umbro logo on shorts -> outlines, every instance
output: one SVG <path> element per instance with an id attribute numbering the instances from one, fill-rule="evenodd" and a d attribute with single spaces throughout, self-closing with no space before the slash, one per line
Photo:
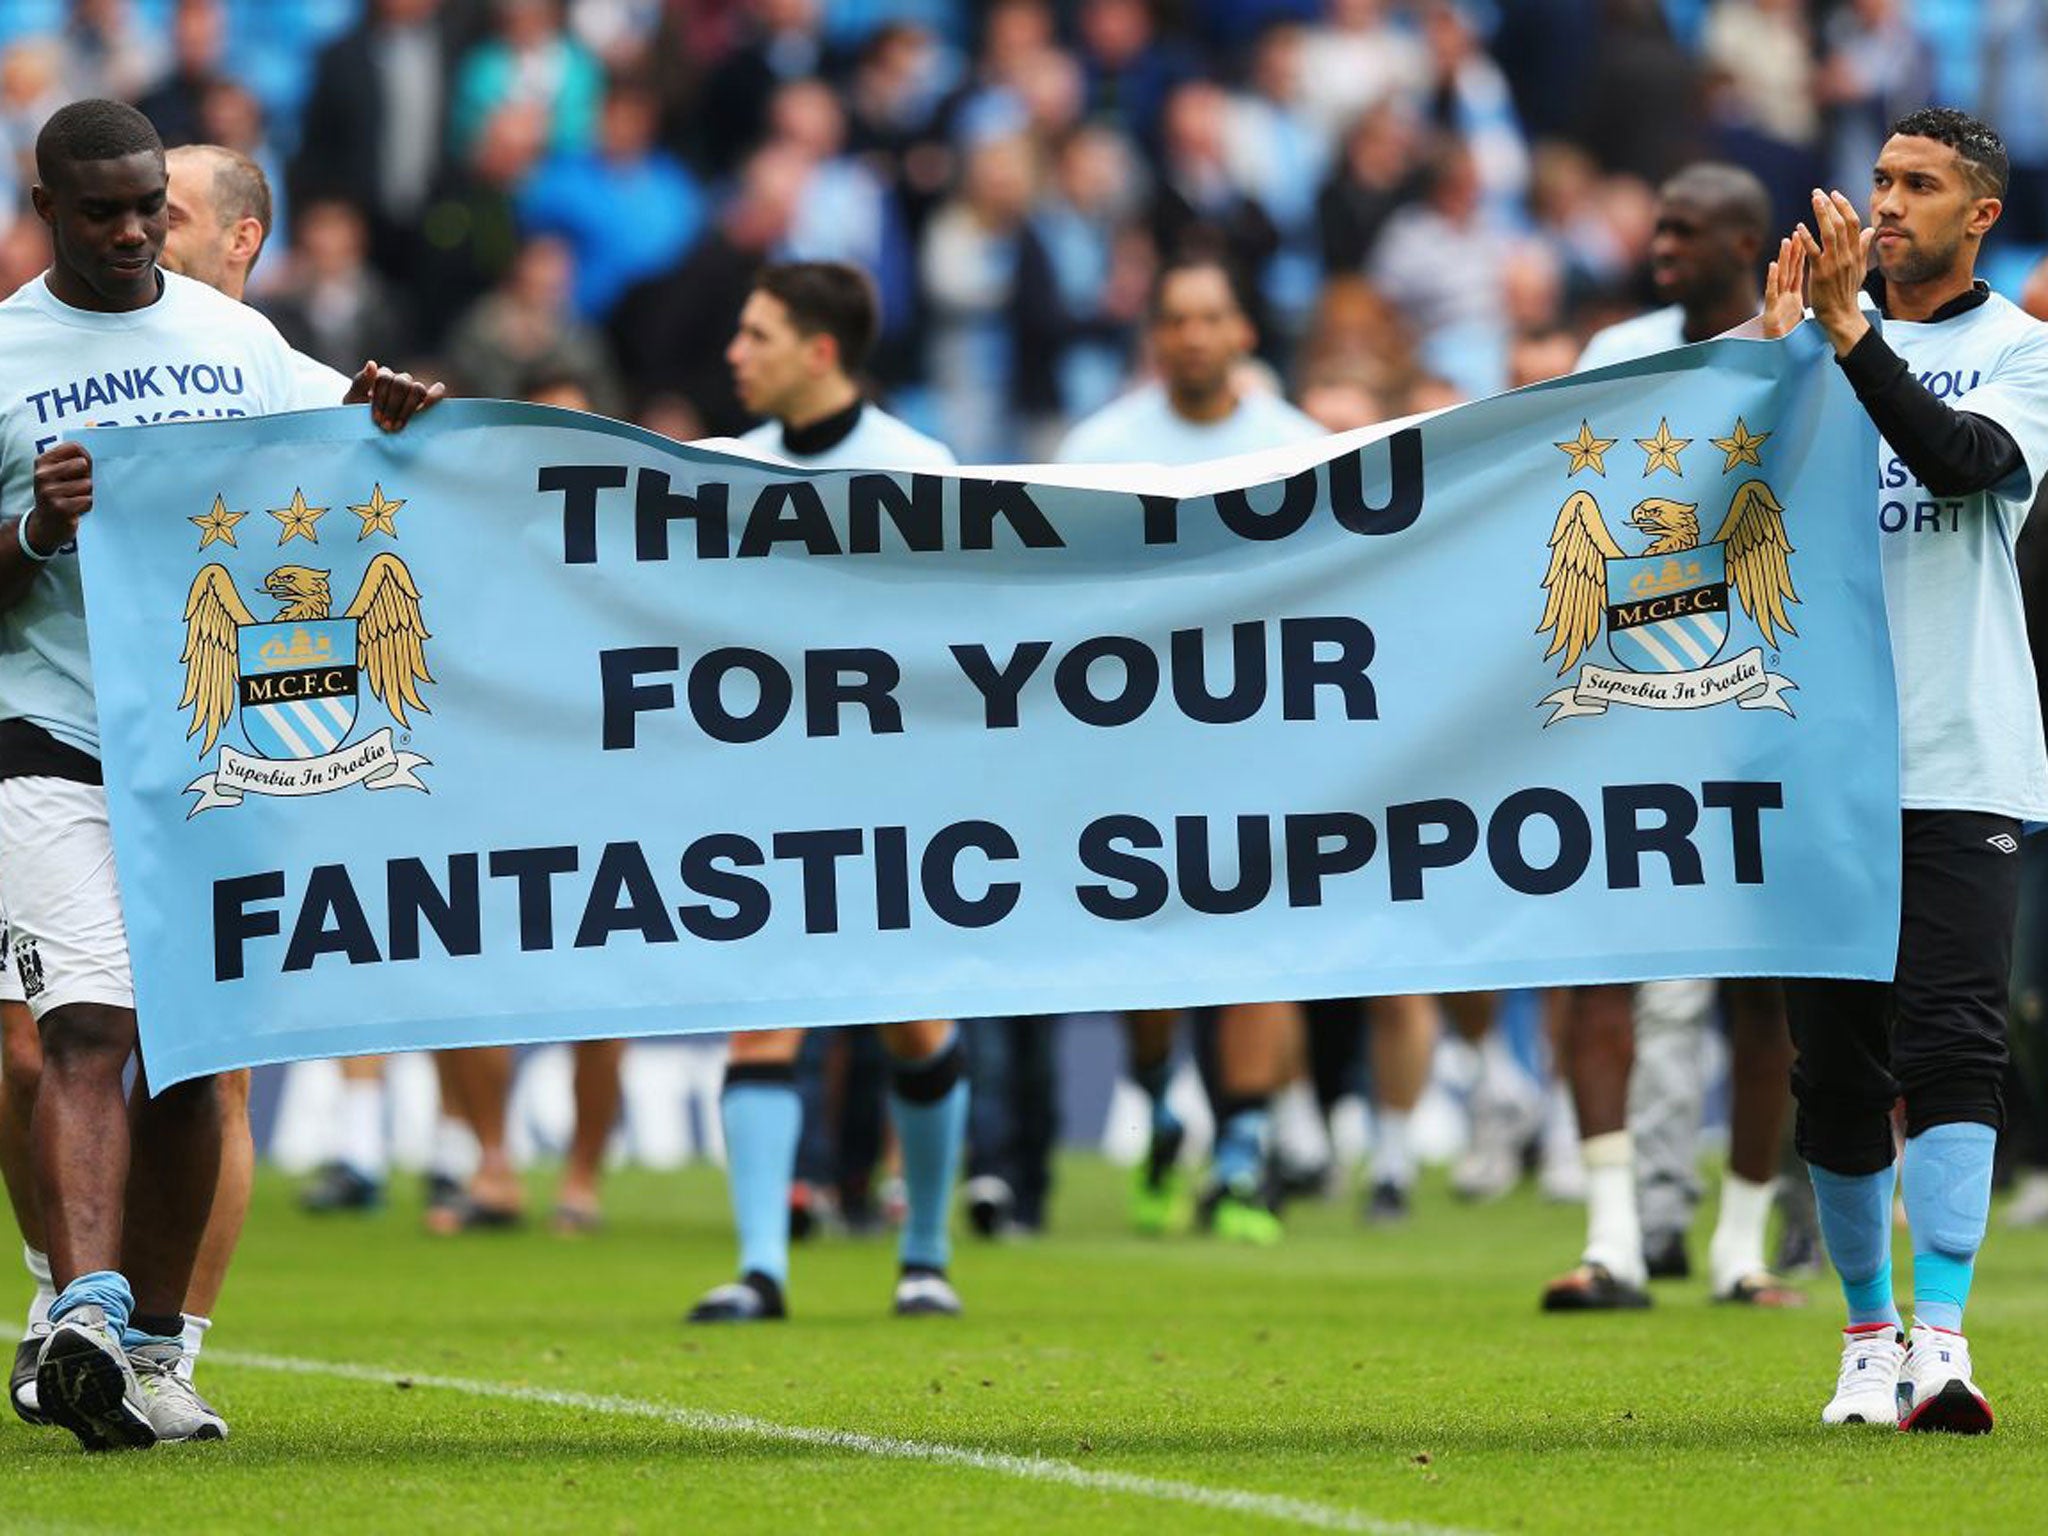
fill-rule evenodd
<path id="1" fill-rule="evenodd" d="M 2019 849 L 2019 841 L 2009 834 L 2001 833 L 1986 839 L 1989 845 L 2007 854 L 2016 853 Z"/>

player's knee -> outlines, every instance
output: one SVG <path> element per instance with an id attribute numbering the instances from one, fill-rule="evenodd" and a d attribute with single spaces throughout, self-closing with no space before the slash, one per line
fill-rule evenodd
<path id="1" fill-rule="evenodd" d="M 953 1021 L 945 1019 L 928 1019 L 888 1024 L 881 1027 L 879 1033 L 885 1049 L 894 1060 L 917 1062 L 933 1057 L 948 1045 L 958 1028 Z"/>
<path id="2" fill-rule="evenodd" d="M 223 1119 L 243 1122 L 248 1119 L 250 1095 L 251 1073 L 247 1068 L 219 1074 L 215 1079 L 215 1091 Z"/>
<path id="3" fill-rule="evenodd" d="M 947 1097 L 964 1076 L 966 1052 L 958 1048 L 960 1037 L 957 1026 L 949 1021 L 920 1021 L 920 1025 L 895 1026 L 897 1043 L 889 1046 L 892 1057 L 891 1083 L 893 1096 L 908 1104 L 934 1104 Z M 919 1049 L 906 1049 L 914 1043 Z"/>
<path id="4" fill-rule="evenodd" d="M 728 1061 L 733 1066 L 790 1066 L 796 1061 L 803 1035 L 803 1030 L 764 1030 L 735 1033 L 729 1040 Z"/>
<path id="5" fill-rule="evenodd" d="M 44 1064 L 52 1072 L 73 1073 L 90 1071 L 119 1073 L 125 1066 L 137 1043 L 135 1016 L 132 1011 L 94 1004 L 77 1004 L 54 1009 L 38 1020 L 39 1040 Z"/>

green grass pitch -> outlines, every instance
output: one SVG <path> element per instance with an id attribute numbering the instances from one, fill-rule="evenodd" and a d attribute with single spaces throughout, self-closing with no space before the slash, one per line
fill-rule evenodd
<path id="1" fill-rule="evenodd" d="M 1296 1207 L 1279 1250 L 1225 1250 L 1206 1240 L 1142 1241 L 1123 1230 L 1122 1178 L 1095 1160 L 1065 1162 L 1053 1237 L 991 1247 L 963 1239 L 954 1264 L 968 1316 L 898 1321 L 886 1315 L 894 1264 L 887 1243 L 832 1241 L 795 1251 L 792 1323 L 724 1330 L 682 1327 L 679 1316 L 731 1263 L 722 1182 L 712 1171 L 615 1179 L 607 1231 L 584 1241 L 527 1232 L 438 1241 L 421 1233 L 411 1194 L 371 1218 L 306 1219 L 283 1181 L 266 1175 L 199 1379 L 234 1426 L 229 1443 L 87 1458 L 62 1432 L 0 1426 L 0 1531 L 15 1532 L 713 1532 L 1195 1532 L 1316 1530 L 1527 1533 L 2042 1531 L 2048 1522 L 2048 1235 L 1995 1230 L 1971 1312 L 1971 1341 L 2001 1425 L 1983 1441 L 1821 1430 L 1816 1416 L 1834 1381 L 1836 1308 L 1831 1280 L 1803 1314 L 1752 1314 L 1709 1304 L 1703 1281 L 1660 1288 L 1653 1312 L 1592 1318 L 1539 1316 L 1537 1291 L 1577 1250 L 1582 1213 L 1520 1195 L 1485 1209 L 1460 1208 L 1432 1185 L 1405 1228 L 1364 1230 L 1349 1207 Z"/>

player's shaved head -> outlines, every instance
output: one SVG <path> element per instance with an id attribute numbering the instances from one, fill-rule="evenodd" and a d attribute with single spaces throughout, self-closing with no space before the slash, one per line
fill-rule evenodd
<path id="1" fill-rule="evenodd" d="M 226 146 L 198 143 L 169 150 L 167 159 L 174 164 L 190 163 L 196 167 L 204 167 L 211 177 L 210 190 L 213 209 L 223 227 L 248 219 L 256 219 L 267 239 L 273 225 L 273 199 L 268 179 L 259 165 L 247 156 Z"/>
<path id="2" fill-rule="evenodd" d="M 139 154 L 163 155 L 162 140 L 147 117 L 131 105 L 108 99 L 86 99 L 58 108 L 39 132 L 34 150 L 39 181 L 48 187 L 69 187 L 72 169 L 81 164 L 121 160 Z"/>
<path id="3" fill-rule="evenodd" d="M 1662 199 L 1689 201 L 1743 233 L 1753 233 L 1761 241 L 1767 239 L 1772 229 L 1772 212 L 1769 193 L 1759 178 L 1741 167 L 1723 162 L 1704 162 L 1684 168 L 1666 181 L 1660 191 Z"/>

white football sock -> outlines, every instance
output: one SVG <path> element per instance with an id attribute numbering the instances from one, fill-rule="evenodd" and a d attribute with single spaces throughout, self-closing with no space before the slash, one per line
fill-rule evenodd
<path id="1" fill-rule="evenodd" d="M 354 1171 L 372 1180 L 381 1181 L 386 1173 L 388 1161 L 385 1128 L 383 1083 L 378 1080 L 347 1081 L 343 1084 L 341 1161 Z"/>
<path id="2" fill-rule="evenodd" d="M 1709 1250 L 1709 1269 L 1716 1294 L 1728 1292 L 1741 1278 L 1766 1271 L 1765 1250 L 1766 1227 L 1777 1182 L 1754 1183 L 1730 1172 L 1722 1184 L 1717 1219 Z"/>
<path id="3" fill-rule="evenodd" d="M 1633 1174 L 1633 1151 L 1631 1135 L 1625 1130 L 1588 1137 L 1581 1142 L 1581 1155 L 1587 1174 L 1588 1234 L 1583 1260 L 1603 1265 L 1616 1279 L 1639 1286 L 1647 1280 Z"/>
<path id="4" fill-rule="evenodd" d="M 1377 1106 L 1374 1110 L 1375 1140 L 1372 1161 L 1372 1178 L 1375 1185 L 1388 1184 L 1404 1191 L 1411 1189 L 1415 1181 L 1416 1173 L 1410 1133 L 1410 1112 Z"/>
<path id="5" fill-rule="evenodd" d="M 431 1173 L 460 1183 L 465 1182 L 473 1171 L 477 1160 L 474 1138 L 467 1124 L 459 1117 L 444 1113 L 438 1117 L 433 1139 L 430 1167 Z"/>
<path id="6" fill-rule="evenodd" d="M 182 1379 L 190 1381 L 204 1342 L 205 1335 L 212 1325 L 211 1318 L 194 1315 L 188 1312 L 184 1316 L 184 1326 L 181 1337 L 182 1355 L 175 1373 Z"/>
<path id="7" fill-rule="evenodd" d="M 49 1262 L 47 1255 L 24 1244 L 23 1253 L 25 1265 L 36 1286 L 28 1315 L 23 1337 L 31 1337 L 48 1322 L 49 1312 L 56 1298 Z"/>

